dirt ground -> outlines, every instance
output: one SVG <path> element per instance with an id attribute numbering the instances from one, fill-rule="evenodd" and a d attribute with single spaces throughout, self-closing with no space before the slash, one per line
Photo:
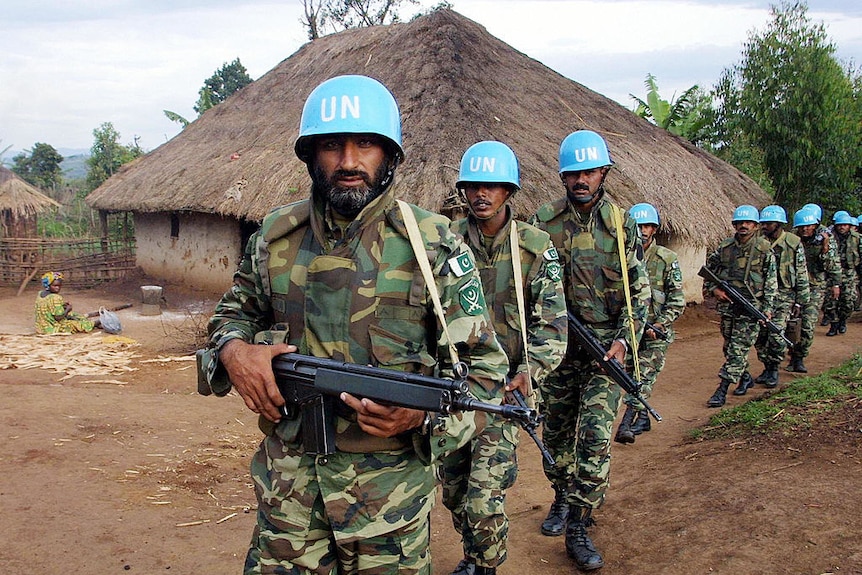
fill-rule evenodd
<path id="1" fill-rule="evenodd" d="M 238 399 L 197 396 L 193 364 L 187 357 L 217 296 L 165 284 L 163 313 L 156 316 L 142 316 L 140 286 L 155 282 L 137 277 L 91 290 L 62 290 L 78 312 L 134 302 L 134 307 L 119 312 L 125 336 L 140 344 L 130 347 L 129 372 L 70 376 L 45 369 L 0 369 L 0 541 L 0 573 L 108 575 L 114 573 L 239 574 L 255 516 L 255 501 L 246 466 L 260 438 L 255 418 Z M 716 316 L 702 305 L 687 308 L 651 402 L 665 419 L 631 445 L 613 447 L 612 484 L 592 534 L 606 561 L 604 575 L 721 573 L 726 574 L 862 574 L 862 520 L 858 509 L 862 486 L 862 422 L 858 403 L 800 435 L 763 440 L 692 441 L 686 433 L 705 424 L 712 413 L 704 404 L 716 385 L 721 349 Z M 526 438 L 519 449 L 521 474 L 506 503 L 511 520 L 508 561 L 499 569 L 500 575 L 557 574 L 577 572 L 565 554 L 562 538 L 543 537 L 538 530 L 552 496 L 534 445 Z M 862 325 L 856 319 L 843 337 L 825 338 L 820 327 L 807 366 L 816 373 L 862 351 Z M 461 557 L 460 543 L 441 504 L 431 516 L 434 575 L 447 575 Z M 33 287 L 17 297 L 15 289 L 0 289 L 0 334 L 32 334 Z M 729 406 L 766 392 L 759 386 L 743 398 L 729 396 Z M 797 376 L 781 370 L 782 386 Z"/>

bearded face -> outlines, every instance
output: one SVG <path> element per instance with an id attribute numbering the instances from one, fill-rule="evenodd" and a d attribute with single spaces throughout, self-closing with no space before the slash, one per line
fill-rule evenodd
<path id="1" fill-rule="evenodd" d="M 373 177 L 362 170 L 337 170 L 328 176 L 321 166 L 317 165 L 314 170 L 313 180 L 315 187 L 323 196 L 333 209 L 345 217 L 354 218 L 370 203 L 385 191 L 385 187 L 381 185 L 387 175 L 388 167 L 381 163 Z M 354 185 L 343 185 L 338 183 L 350 178 L 355 182 L 362 181 Z"/>

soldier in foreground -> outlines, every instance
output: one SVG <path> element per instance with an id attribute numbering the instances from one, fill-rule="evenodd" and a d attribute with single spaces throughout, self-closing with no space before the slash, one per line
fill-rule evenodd
<path id="1" fill-rule="evenodd" d="M 660 226 L 660 219 L 656 208 L 647 202 L 630 207 L 629 214 L 637 223 L 642 237 L 645 263 L 650 282 L 651 298 L 646 327 L 638 349 L 642 388 L 641 392 L 645 399 L 649 399 L 658 376 L 664 367 L 668 346 L 676 339 L 673 324 L 685 310 L 682 276 L 677 255 L 671 250 L 655 243 L 655 235 Z M 648 413 L 641 403 L 627 395 L 624 400 L 626 409 L 614 439 L 620 443 L 634 443 L 636 436 L 651 430 L 651 423 Z"/>
<path id="2" fill-rule="evenodd" d="M 560 254 L 568 311 L 591 330 L 604 345 L 608 355 L 626 366 L 629 351 L 634 350 L 642 334 L 650 293 L 642 246 L 635 221 L 604 197 L 604 181 L 612 165 L 606 142 L 596 132 L 581 130 L 569 134 L 561 143 L 559 154 L 559 176 L 565 188 L 565 196 L 541 207 L 530 222 L 549 233 Z M 593 524 L 592 511 L 602 505 L 609 482 L 612 429 L 620 402 L 621 390 L 598 366 L 581 346 L 573 345 L 569 335 L 569 348 L 561 366 L 539 387 L 544 419 L 543 439 L 557 462 L 556 468 L 545 463 L 544 470 L 554 489 L 555 499 L 541 527 L 542 533 L 549 536 L 565 535 L 565 550 L 581 570 L 600 569 L 605 563 L 586 531 Z"/>
<path id="3" fill-rule="evenodd" d="M 721 243 L 715 251 L 708 256 L 705 266 L 720 279 L 725 281 L 740 292 L 767 317 L 771 317 L 777 285 L 775 259 L 769 242 L 758 234 L 759 213 L 755 207 L 748 205 L 741 205 L 734 210 L 732 222 L 736 234 Z M 725 361 L 719 372 L 720 384 L 707 402 L 708 407 L 720 407 L 725 404 L 727 391 L 731 383 L 738 382 L 733 395 L 743 395 L 755 384 L 749 372 L 748 354 L 760 330 L 759 322 L 746 314 L 734 304 L 720 286 L 706 280 L 703 287 L 718 300 L 717 308 L 721 318 L 721 333 L 724 340 L 723 350 Z"/>
<path id="4" fill-rule="evenodd" d="M 482 296 L 480 280 L 469 249 L 449 229 L 448 219 L 395 200 L 390 185 L 402 156 L 400 112 L 393 97 L 381 83 L 364 76 L 338 76 L 319 85 L 306 100 L 294 152 L 307 165 L 312 181 L 311 198 L 272 210 L 249 241 L 232 287 L 221 299 L 210 322 L 210 351 L 203 361 L 211 390 L 221 396 L 233 386 L 250 410 L 259 414 L 264 438 L 250 465 L 258 503 L 257 523 L 245 562 L 245 574 L 280 573 L 328 575 L 431 573 L 429 515 L 436 494 L 432 460 L 466 442 L 485 421 L 485 414 L 464 413 L 434 418 L 427 412 L 384 405 L 342 393 L 337 404 L 336 451 L 330 455 L 310 453 L 303 448 L 303 436 L 317 431 L 305 428 L 294 404 L 286 405 L 274 379 L 272 360 L 278 354 L 295 351 L 312 356 L 415 373 L 453 378 L 454 342 L 470 362 L 470 390 L 483 401 L 501 396 L 508 362 L 495 337 Z M 428 257 L 445 316 L 437 317 L 417 262 Z M 421 223 L 415 229 L 404 223 L 408 213 Z M 414 253 L 409 238 L 420 241 L 420 253 Z"/>
<path id="5" fill-rule="evenodd" d="M 565 353 L 567 332 L 565 299 L 562 286 L 562 268 L 548 234 L 526 223 L 514 219 L 509 201 L 520 188 L 520 176 L 517 158 L 509 147 L 498 141 L 482 141 L 471 146 L 462 157 L 457 187 L 467 201 L 468 217 L 453 222 L 452 229 L 462 237 L 473 251 L 497 338 L 509 358 L 509 382 L 505 390 L 530 398 L 534 382 L 540 382 L 560 364 Z M 451 575 L 492 575 L 506 558 L 508 519 L 504 507 L 507 489 L 513 485 L 518 473 L 517 459 L 518 429 L 515 423 L 496 417 L 470 443 L 443 458 L 440 467 L 443 489 L 442 502 L 451 512 L 455 528 L 462 538 L 464 557 Z"/>
<path id="6" fill-rule="evenodd" d="M 764 207 L 760 214 L 761 235 L 770 242 L 775 256 L 777 279 L 777 290 L 773 305 L 772 321 L 784 330 L 795 304 L 804 308 L 810 303 L 809 275 L 806 263 L 805 250 L 801 240 L 797 235 L 784 231 L 783 225 L 787 223 L 786 211 L 781 207 L 776 205 Z M 761 327 L 755 346 L 757 350 L 758 358 L 764 366 L 763 372 L 755 379 L 755 383 L 759 383 L 768 388 L 777 387 L 779 378 L 778 369 L 786 354 L 788 348 L 781 338 L 769 332 L 765 327 Z"/>

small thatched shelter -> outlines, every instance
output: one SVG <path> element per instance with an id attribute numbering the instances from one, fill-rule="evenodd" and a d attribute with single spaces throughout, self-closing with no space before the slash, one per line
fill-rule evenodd
<path id="1" fill-rule="evenodd" d="M 569 132 L 586 127 L 606 136 L 616 166 L 606 182 L 609 195 L 624 207 L 647 200 L 659 208 L 671 246 L 680 253 L 685 274 L 693 281 L 686 287 L 690 300 L 700 299 L 700 282 L 693 272 L 702 263 L 705 249 L 728 234 L 731 210 L 740 202 L 764 205 L 770 200 L 754 182 L 730 166 L 640 118 L 613 101 L 557 73 L 490 35 L 483 27 L 453 11 L 441 10 L 408 23 L 351 30 L 311 41 L 272 70 L 188 126 L 180 135 L 124 168 L 88 197 L 89 205 L 103 211 L 135 211 L 138 262 L 150 275 L 214 286 L 228 286 L 249 227 L 275 206 L 308 196 L 309 174 L 293 153 L 303 102 L 312 89 L 327 78 L 343 74 L 365 74 L 378 79 L 393 92 L 401 108 L 406 159 L 396 175 L 396 195 L 439 212 L 452 202 L 460 157 L 467 147 L 479 140 L 498 139 L 510 145 L 520 159 L 523 189 L 513 200 L 520 216 L 532 214 L 539 205 L 564 193 L 556 171 L 559 143 Z"/>
<path id="2" fill-rule="evenodd" d="M 0 215 L 0 228 L 2 237 L 16 237 L 20 238 L 35 237 L 37 233 L 36 223 L 38 214 L 54 208 L 59 208 L 60 204 L 52 199 L 5 167 L 0 166 Z"/>

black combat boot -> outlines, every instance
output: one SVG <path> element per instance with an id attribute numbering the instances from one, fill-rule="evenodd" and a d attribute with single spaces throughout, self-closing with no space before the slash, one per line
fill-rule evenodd
<path id="1" fill-rule="evenodd" d="M 635 411 L 632 406 L 628 405 L 619 426 L 616 434 L 613 440 L 619 443 L 627 444 L 635 442 L 635 435 L 631 428 L 635 415 Z"/>
<path id="2" fill-rule="evenodd" d="M 841 334 L 845 334 L 847 330 L 846 323 L 846 319 L 843 319 L 838 321 L 838 333 Z"/>
<path id="3" fill-rule="evenodd" d="M 475 575 L 477 572 L 477 566 L 469 559 L 465 557 L 458 564 L 455 569 L 450 575 Z"/>
<path id="4" fill-rule="evenodd" d="M 766 387 L 771 389 L 777 386 L 779 377 L 778 372 L 778 365 L 774 363 L 769 363 L 765 365 L 762 374 L 755 379 L 755 382 L 762 384 Z"/>
<path id="5" fill-rule="evenodd" d="M 707 402 L 707 407 L 714 408 L 723 406 L 725 404 L 727 391 L 731 382 L 730 380 L 725 379 L 721 379 L 718 387 L 714 393 Z"/>
<path id="6" fill-rule="evenodd" d="M 829 319 L 825 314 L 820 321 L 820 326 L 826 326 L 830 324 L 830 320 Z"/>
<path id="7" fill-rule="evenodd" d="M 738 396 L 745 395 L 749 389 L 754 386 L 754 381 L 747 370 L 741 377 L 737 386 L 734 390 L 733 394 Z"/>
<path id="8" fill-rule="evenodd" d="M 651 423 L 647 410 L 643 409 L 638 411 L 637 412 L 635 422 L 632 424 L 631 429 L 636 436 L 651 430 Z"/>
<path id="9" fill-rule="evenodd" d="M 485 567 L 476 565 L 474 575 L 496 575 L 496 567 Z"/>
<path id="10" fill-rule="evenodd" d="M 834 336 L 838 335 L 839 331 L 839 323 L 837 322 L 831 322 L 829 331 L 826 334 L 826 336 Z"/>
<path id="11" fill-rule="evenodd" d="M 569 505 L 566 499 L 566 492 L 554 486 L 555 493 L 555 497 L 547 516 L 541 525 L 541 533 L 547 536 L 559 536 L 563 534 L 565 530 L 566 520 L 569 513 Z"/>
<path id="12" fill-rule="evenodd" d="M 803 357 L 794 355 L 790 357 L 790 362 L 786 369 L 786 370 L 792 372 L 805 373 L 809 372 L 804 364 Z"/>
<path id="13" fill-rule="evenodd" d="M 578 568 L 583 571 L 589 571 L 601 568 L 604 564 L 603 560 L 587 533 L 587 527 L 593 524 L 590 508 L 574 507 L 570 512 L 566 527 L 565 545 L 568 556 L 575 560 Z"/>

